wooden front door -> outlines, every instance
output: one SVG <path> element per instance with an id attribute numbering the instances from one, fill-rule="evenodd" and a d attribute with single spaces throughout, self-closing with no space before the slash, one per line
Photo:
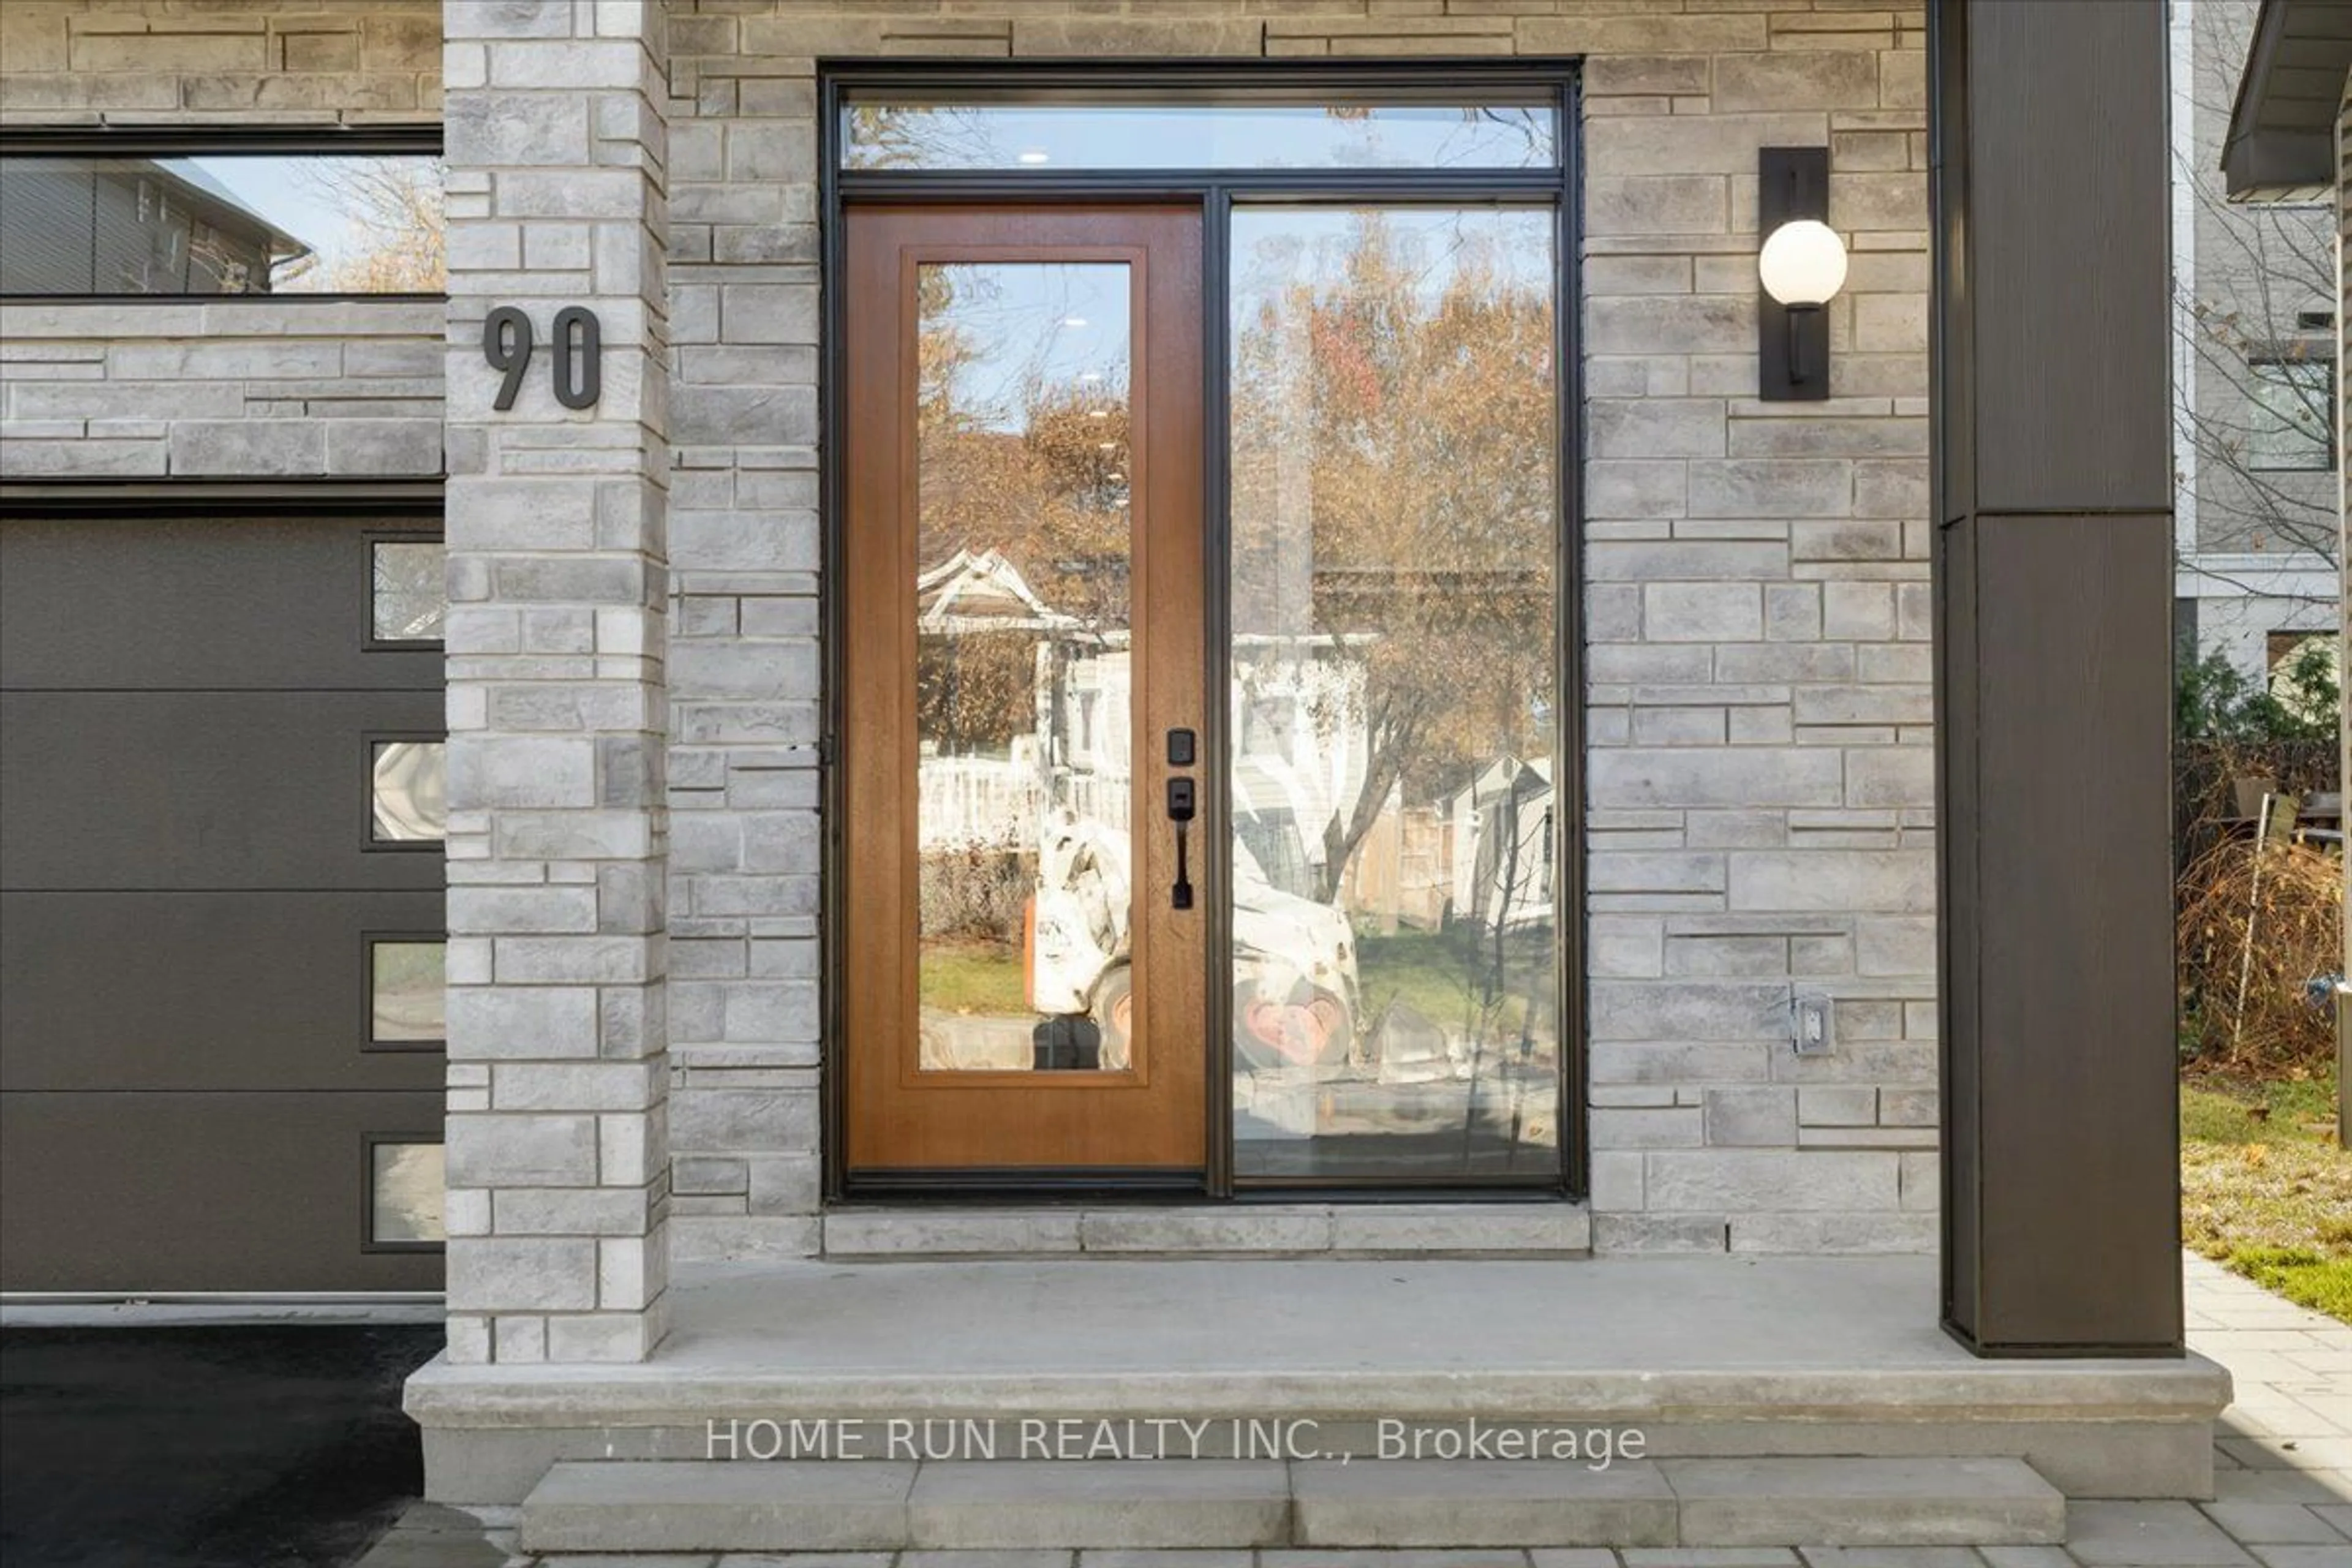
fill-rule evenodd
<path id="1" fill-rule="evenodd" d="M 1201 822 L 1181 850 L 1177 817 L 1200 793 L 1203 674 L 1201 218 L 1197 206 L 851 206 L 846 216 L 845 675 L 843 986 L 850 1177 L 919 1171 L 998 1179 L 1024 1173 L 1198 1173 L 1205 1163 L 1205 952 Z"/>

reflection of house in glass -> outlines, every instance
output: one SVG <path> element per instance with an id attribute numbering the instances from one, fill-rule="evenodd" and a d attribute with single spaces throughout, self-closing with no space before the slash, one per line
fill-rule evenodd
<path id="1" fill-rule="evenodd" d="M 11 160 L 0 190 L 0 292 L 17 294 L 252 294 L 270 292 L 295 267 L 312 258 L 314 248 L 253 210 L 190 159 L 45 157 Z"/>

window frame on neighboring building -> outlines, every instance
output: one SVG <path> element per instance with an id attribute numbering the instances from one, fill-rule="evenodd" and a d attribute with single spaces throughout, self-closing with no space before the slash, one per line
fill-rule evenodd
<path id="1" fill-rule="evenodd" d="M 2338 458 L 2334 422 L 2323 415 L 2336 404 L 2336 363 L 2329 345 L 2288 343 L 2248 354 L 2246 465 L 2250 471 L 2271 473 L 2324 473 L 2333 469 Z M 2298 423 L 2277 412 L 2264 395 L 2265 388 L 2277 388 L 2301 398 L 2316 390 L 2322 415 L 2312 447 L 2315 461 L 2282 461 L 2263 452 L 2260 442 L 2270 433 L 2267 423 L 2274 421 L 2282 433 L 2305 434 Z M 2290 375 L 2267 373 L 2314 371 L 2324 380 L 2317 388 L 2297 387 Z"/>
<path id="2" fill-rule="evenodd" d="M 214 155 L 342 156 L 445 156 L 443 128 L 438 122 L 356 126 L 318 125 L 214 125 L 0 126 L 0 168 L 12 159 L 36 157 L 181 158 Z M 61 306 L 82 304 L 173 304 L 434 302 L 446 300 L 446 290 L 338 290 L 196 293 L 99 290 L 52 293 L 11 291 L 0 285 L 0 303 Z"/>

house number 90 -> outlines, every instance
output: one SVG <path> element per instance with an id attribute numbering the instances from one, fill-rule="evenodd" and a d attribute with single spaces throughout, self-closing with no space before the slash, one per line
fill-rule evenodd
<path id="1" fill-rule="evenodd" d="M 553 391 L 558 403 L 569 409 L 585 409 L 596 404 L 601 393 L 601 333 L 599 318 L 591 310 L 574 306 L 557 312 L 552 324 L 556 357 Z M 532 355 L 534 342 L 530 321 L 522 310 L 509 306 L 491 310 L 486 320 L 482 347 L 488 364 L 504 374 L 493 407 L 501 412 L 512 409 Z"/>

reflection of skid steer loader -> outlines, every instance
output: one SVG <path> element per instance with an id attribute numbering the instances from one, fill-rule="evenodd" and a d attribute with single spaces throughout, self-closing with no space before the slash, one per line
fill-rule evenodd
<path id="1" fill-rule="evenodd" d="M 1035 891 L 1025 914 L 1024 957 L 1029 1006 L 1052 1017 L 1038 1027 L 1038 1066 L 1123 1068 L 1129 1065 L 1133 1021 L 1130 931 L 1131 858 L 1128 836 L 1060 807 L 1043 824 Z M 1351 931 L 1339 910 L 1271 887 L 1248 851 L 1237 843 L 1234 852 L 1234 1039 L 1238 1058 L 1252 1068 L 1339 1063 L 1354 1047 L 1357 977 Z"/>

